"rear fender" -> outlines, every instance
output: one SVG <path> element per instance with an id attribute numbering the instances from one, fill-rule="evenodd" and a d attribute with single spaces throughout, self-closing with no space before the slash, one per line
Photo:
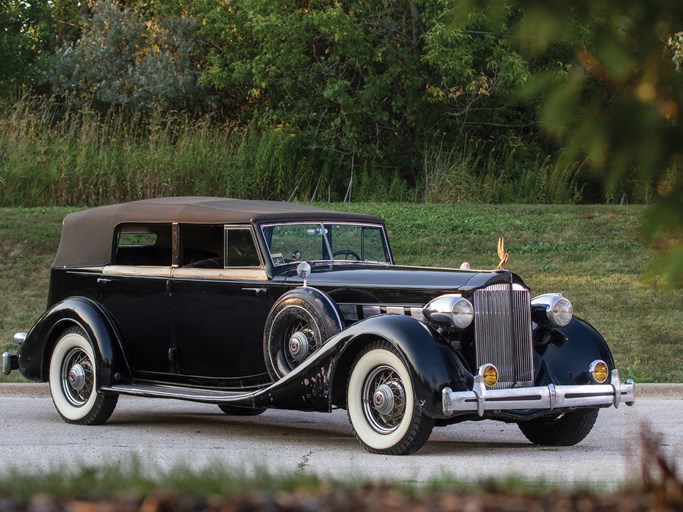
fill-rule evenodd
<path id="1" fill-rule="evenodd" d="M 472 380 L 471 374 L 467 371 L 455 353 L 445 342 L 441 341 L 438 334 L 423 323 L 409 316 L 395 315 L 382 315 L 358 322 L 339 334 L 346 340 L 332 367 L 332 403 L 343 408 L 346 404 L 346 390 L 353 363 L 364 347 L 376 340 L 385 340 L 393 345 L 399 352 L 412 376 L 415 396 L 418 404 L 430 417 L 443 417 L 442 397 L 441 392 L 446 386 L 455 389 L 464 389 L 468 380 Z"/>
<path id="2" fill-rule="evenodd" d="M 130 371 L 121 347 L 120 341 L 112 324 L 104 310 L 96 303 L 84 297 L 72 297 L 58 303 L 43 314 L 30 331 L 19 352 L 19 368 L 23 376 L 31 380 L 44 382 L 48 380 L 50 358 L 54 347 L 61 334 L 69 327 L 80 326 L 94 345 L 98 379 L 96 383 L 97 390 L 103 386 L 119 383 L 130 379 Z"/>

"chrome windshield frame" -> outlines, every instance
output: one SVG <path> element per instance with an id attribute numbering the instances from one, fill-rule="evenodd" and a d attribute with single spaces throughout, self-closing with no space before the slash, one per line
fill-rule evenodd
<path id="1" fill-rule="evenodd" d="M 386 228 L 383 224 L 355 222 L 333 221 L 312 221 L 274 222 L 260 224 L 259 228 L 265 244 L 265 249 L 267 253 L 267 257 L 275 268 L 290 265 L 296 261 L 287 261 L 279 262 L 273 257 L 272 242 L 267 235 L 266 230 L 278 226 L 288 226 L 301 225 L 318 226 L 321 231 L 325 246 L 325 251 L 331 256 L 333 253 L 326 225 L 343 226 L 356 226 L 362 228 L 371 228 L 378 229 L 381 235 L 382 241 L 382 247 L 385 257 L 385 261 L 375 260 L 360 260 L 365 263 L 373 263 L 393 265 L 393 257 L 389 243 Z M 318 262 L 341 262 L 344 260 L 326 259 L 313 259 L 302 257 L 301 261 Z"/>

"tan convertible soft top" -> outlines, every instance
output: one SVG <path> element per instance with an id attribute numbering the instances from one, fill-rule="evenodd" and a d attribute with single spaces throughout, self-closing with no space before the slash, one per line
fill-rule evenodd
<path id="1" fill-rule="evenodd" d="M 322 221 L 339 221 L 384 224 L 381 218 L 368 215 L 333 211 L 321 208 L 286 202 L 244 200 L 209 197 L 175 197 L 143 200 L 94 208 L 70 214 L 64 219 L 61 239 L 53 267 L 88 266 L 102 266 L 110 263 L 116 226 L 125 223 L 155 223 L 224 224 L 261 222 Z"/>

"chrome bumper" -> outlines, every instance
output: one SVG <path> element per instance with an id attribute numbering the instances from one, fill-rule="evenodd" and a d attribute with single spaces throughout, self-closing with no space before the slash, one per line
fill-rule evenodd
<path id="1" fill-rule="evenodd" d="M 442 390 L 443 410 L 444 414 L 449 415 L 458 412 L 476 411 L 480 417 L 487 411 L 532 410 L 548 410 L 578 407 L 591 407 L 618 406 L 622 402 L 632 406 L 635 401 L 635 384 L 631 380 L 621 383 L 617 369 L 613 369 L 609 384 L 591 385 L 576 385 L 556 386 L 552 384 L 546 386 L 504 389 L 487 389 L 481 375 L 475 375 L 473 391 L 454 392 L 448 386 Z"/>
<path id="2" fill-rule="evenodd" d="M 4 375 L 8 375 L 14 370 L 19 369 L 19 363 L 18 356 L 9 352 L 4 352 L 2 355 L 2 372 Z M 23 332 L 19 332 L 14 335 L 12 342 L 17 345 L 21 345 L 27 337 L 27 333 Z"/>

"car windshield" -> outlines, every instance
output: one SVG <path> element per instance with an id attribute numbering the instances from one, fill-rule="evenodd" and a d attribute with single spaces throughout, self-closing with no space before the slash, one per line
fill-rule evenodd
<path id="1" fill-rule="evenodd" d="M 263 233 L 269 248 L 272 261 L 276 266 L 298 261 L 316 261 L 341 260 L 375 262 L 390 262 L 390 256 L 383 227 L 375 225 L 312 223 L 290 223 L 263 226 Z"/>

